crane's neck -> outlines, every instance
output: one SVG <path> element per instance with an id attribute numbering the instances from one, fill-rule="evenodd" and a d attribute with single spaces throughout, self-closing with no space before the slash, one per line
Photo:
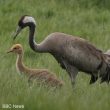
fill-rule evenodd
<path id="1" fill-rule="evenodd" d="M 34 35 L 35 31 L 35 25 L 34 24 L 30 24 L 29 27 L 29 44 L 32 49 L 37 52 L 45 52 L 44 48 L 43 50 L 43 45 L 41 44 L 37 44 L 35 41 Z"/>

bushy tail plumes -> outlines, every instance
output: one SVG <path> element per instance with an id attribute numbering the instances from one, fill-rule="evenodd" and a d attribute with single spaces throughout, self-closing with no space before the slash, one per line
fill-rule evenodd
<path id="1" fill-rule="evenodd" d="M 106 65 L 107 65 L 105 73 L 101 76 L 101 83 L 105 82 L 109 83 L 110 81 L 110 55 L 106 54 L 104 55 L 106 55 L 105 60 Z"/>
<path id="2" fill-rule="evenodd" d="M 110 81 L 110 65 L 108 65 L 106 69 L 106 74 L 104 74 L 101 78 L 101 83 L 105 82 L 109 83 Z"/>

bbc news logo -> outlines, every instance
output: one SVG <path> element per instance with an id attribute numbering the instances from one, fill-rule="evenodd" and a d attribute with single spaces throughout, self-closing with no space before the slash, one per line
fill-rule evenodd
<path id="1" fill-rule="evenodd" d="M 23 109 L 24 107 L 24 105 L 12 104 L 2 104 L 2 108 L 5 109 L 15 108 L 18 109 Z"/>

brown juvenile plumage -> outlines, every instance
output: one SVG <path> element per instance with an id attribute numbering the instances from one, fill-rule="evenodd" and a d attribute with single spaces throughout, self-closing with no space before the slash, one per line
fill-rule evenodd
<path id="1" fill-rule="evenodd" d="M 43 82 L 48 84 L 48 85 L 56 87 L 57 86 L 62 86 L 63 85 L 63 81 L 60 80 L 53 74 L 46 69 L 33 69 L 26 67 L 23 63 L 23 49 L 21 44 L 16 44 L 14 45 L 13 45 L 9 51 L 8 52 L 8 53 L 12 52 L 17 54 L 16 66 L 17 70 L 21 73 L 23 73 L 29 77 L 29 81 L 32 79 L 37 79 Z"/>

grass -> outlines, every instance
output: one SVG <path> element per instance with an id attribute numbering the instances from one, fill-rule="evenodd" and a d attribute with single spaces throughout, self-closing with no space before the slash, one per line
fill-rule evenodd
<path id="1" fill-rule="evenodd" d="M 76 80 L 76 84 L 74 88 L 71 87 L 70 79 L 65 71 L 61 69 L 55 59 L 49 54 L 44 54 L 34 53 L 30 48 L 28 44 L 28 38 L 24 36 L 28 36 L 28 29 L 23 30 L 22 35 L 21 33 L 15 42 L 13 42 L 11 36 L 17 25 L 18 20 L 22 15 L 26 14 L 34 16 L 37 21 L 37 30 L 36 35 L 39 37 L 36 37 L 36 41 L 41 42 L 48 34 L 56 31 L 74 35 L 75 36 L 79 36 L 88 40 L 99 48 L 105 51 L 110 48 L 109 43 L 110 39 L 109 34 L 110 36 L 110 2 L 107 0 L 93 0 L 95 1 L 87 0 L 15 0 L 0 0 L 0 25 L 1 23 L 0 30 L 0 67 L 0 110 L 2 110 L 2 104 L 11 104 L 24 105 L 24 110 L 110 110 L 110 94 L 109 96 L 110 90 L 110 85 L 104 84 L 99 85 L 99 81 L 93 85 L 90 86 L 89 83 L 90 77 L 82 72 L 78 75 Z M 64 80 L 65 84 L 63 88 L 56 90 L 52 88 L 47 88 L 43 86 L 37 86 L 35 82 L 30 89 L 28 85 L 26 77 L 18 75 L 16 71 L 15 64 L 16 56 L 13 54 L 6 54 L 6 51 L 11 47 L 13 43 L 17 43 L 21 43 L 25 50 L 25 56 L 24 61 L 27 66 L 35 68 L 47 68 L 55 73 L 60 79 Z"/>

